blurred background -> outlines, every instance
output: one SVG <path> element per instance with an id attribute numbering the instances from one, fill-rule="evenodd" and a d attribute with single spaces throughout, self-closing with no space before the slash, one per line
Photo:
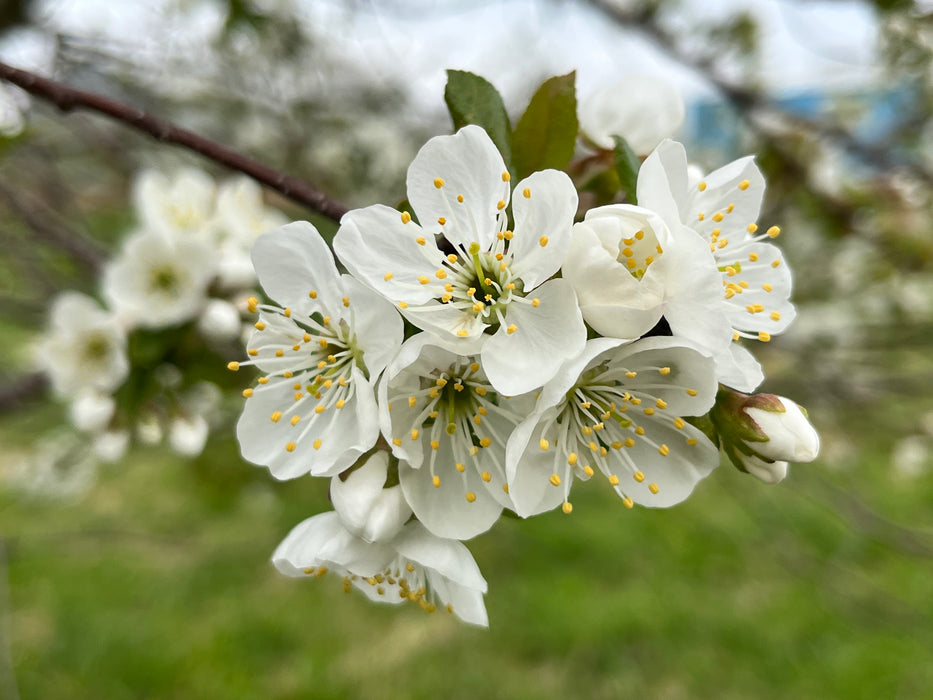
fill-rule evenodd
<path id="1" fill-rule="evenodd" d="M 608 489 L 579 485 L 572 514 L 503 521 L 469 545 L 489 583 L 487 632 L 420 611 L 374 606 L 328 578 L 300 581 L 280 577 L 267 561 L 276 544 L 298 521 L 328 508 L 326 483 L 310 479 L 281 483 L 240 459 L 232 429 L 249 377 L 216 372 L 242 352 L 233 343 L 198 356 L 225 392 L 210 409 L 218 425 L 198 456 L 181 457 L 158 440 L 136 441 L 116 463 L 104 464 L 68 433 L 68 411 L 36 373 L 36 349 L 53 295 L 68 288 L 99 296 L 100 268 L 137 224 L 132 185 L 140 169 L 200 166 L 221 181 L 231 175 L 206 161 L 89 113 L 63 114 L 3 83 L 0 87 L 0 313 L 5 360 L 0 368 L 0 698 L 557 698 L 930 697 L 933 672 L 933 2 L 903 0 L 484 0 L 480 2 L 264 0 L 6 0 L 0 7 L 0 60 L 140 107 L 306 179 L 349 206 L 403 200 L 405 168 L 425 139 L 452 129 L 442 100 L 447 67 L 476 72 L 497 86 L 514 121 L 544 78 L 576 69 L 578 99 L 632 75 L 654 75 L 676 84 L 688 105 L 680 132 L 692 161 L 707 170 L 754 152 L 769 184 L 760 224 L 782 226 L 781 245 L 794 271 L 798 318 L 785 335 L 753 348 L 767 371 L 762 390 L 791 396 L 807 408 L 824 441 L 818 462 L 794 466 L 784 483 L 769 487 L 725 464 L 672 511 L 624 510 Z M 265 203 L 333 234 L 336 225 L 268 192 Z"/>

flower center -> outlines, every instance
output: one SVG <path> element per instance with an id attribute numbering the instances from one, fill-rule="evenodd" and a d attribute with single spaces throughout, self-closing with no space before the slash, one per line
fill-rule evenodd
<path id="1" fill-rule="evenodd" d="M 654 261 L 664 253 L 652 228 L 647 227 L 638 230 L 629 237 L 620 238 L 620 247 L 617 261 L 625 266 L 634 277 L 640 280 Z"/>

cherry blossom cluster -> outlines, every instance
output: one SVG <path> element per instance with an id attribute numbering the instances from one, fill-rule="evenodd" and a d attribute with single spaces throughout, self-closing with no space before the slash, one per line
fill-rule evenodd
<path id="1" fill-rule="evenodd" d="M 260 233 L 286 223 L 284 215 L 263 205 L 260 187 L 245 177 L 218 184 L 202 170 L 184 169 L 171 178 L 151 169 L 138 175 L 133 190 L 137 228 L 123 241 L 121 249 L 103 267 L 101 295 L 104 303 L 78 291 L 65 291 L 52 301 L 49 326 L 39 344 L 38 359 L 56 393 L 68 403 L 71 423 L 87 439 L 71 443 L 90 447 L 90 454 L 103 462 L 120 459 L 134 437 L 149 445 L 165 440 L 176 453 L 190 457 L 201 453 L 219 410 L 223 388 L 199 375 L 197 364 L 212 366 L 241 342 L 248 313 L 246 307 L 256 283 L 249 250 Z M 41 451 L 36 453 L 37 470 L 45 460 Z"/>
<path id="2" fill-rule="evenodd" d="M 487 586 L 462 542 L 489 530 L 506 508 L 524 518 L 555 509 L 571 514 L 573 484 L 593 478 L 608 484 L 624 506 L 669 507 L 683 500 L 720 462 L 720 442 L 740 468 L 773 482 L 785 459 L 813 460 L 819 441 L 797 404 L 752 400 L 747 413 L 740 399 L 762 382 L 762 368 L 742 342 L 765 342 L 788 327 L 793 317 L 790 274 L 781 251 L 770 242 L 779 229 L 760 230 L 756 223 L 764 191 L 764 179 L 750 156 L 702 176 L 689 167 L 683 146 L 666 139 L 644 160 L 637 178 L 637 204 L 615 204 L 590 209 L 578 222 L 578 193 L 568 175 L 556 170 L 537 171 L 516 184 L 497 149 L 483 128 L 468 125 L 452 135 L 435 137 L 423 146 L 407 171 L 408 206 L 402 211 L 378 204 L 346 213 L 332 243 L 336 257 L 349 274 L 340 274 L 329 247 L 310 223 L 294 222 L 259 237 L 251 256 L 268 302 L 248 302 L 258 317 L 243 361 L 229 363 L 232 370 L 250 364 L 262 373 L 250 390 L 237 430 L 243 455 L 284 480 L 306 475 L 330 478 L 334 512 L 317 515 L 295 527 L 272 558 L 281 572 L 299 577 L 338 573 L 348 591 L 358 587 L 373 600 L 391 603 L 413 601 L 430 611 L 445 608 L 469 623 L 486 624 L 483 596 Z"/>

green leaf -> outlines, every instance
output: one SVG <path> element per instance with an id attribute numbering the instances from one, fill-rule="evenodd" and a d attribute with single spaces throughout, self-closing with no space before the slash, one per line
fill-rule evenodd
<path id="1" fill-rule="evenodd" d="M 535 94 L 512 134 L 512 148 L 513 162 L 519 179 L 527 176 L 533 172 L 547 168 L 564 169 L 572 158 L 578 131 L 574 71 L 566 75 L 551 78 L 544 82 Z"/>
<path id="2" fill-rule="evenodd" d="M 473 123 L 484 128 L 502 155 L 507 167 L 511 170 L 511 147 L 510 142 L 511 128 L 507 112 L 501 97 L 495 87 L 482 77 L 466 71 L 448 70 L 444 97 L 456 130 Z"/>
<path id="3" fill-rule="evenodd" d="M 614 150 L 615 162 L 615 168 L 622 186 L 626 193 L 626 200 L 632 204 L 637 204 L 636 189 L 638 172 L 642 163 L 623 137 L 614 136 L 615 146 Z"/>

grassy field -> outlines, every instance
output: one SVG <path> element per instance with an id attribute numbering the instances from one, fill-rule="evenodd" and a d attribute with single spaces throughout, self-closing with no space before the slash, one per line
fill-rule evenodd
<path id="1" fill-rule="evenodd" d="M 933 480 L 929 474 L 904 482 L 887 465 L 892 440 L 870 415 L 855 413 L 840 440 L 854 440 L 851 459 L 833 469 L 822 463 L 798 466 L 783 485 L 768 488 L 726 466 L 716 471 L 686 504 L 669 511 L 625 510 L 603 484 L 588 483 L 575 494 L 573 515 L 554 513 L 525 522 L 506 519 L 470 545 L 489 582 L 489 631 L 466 627 L 444 614 L 428 615 L 415 606 L 384 608 L 343 592 L 337 577 L 301 581 L 279 577 L 267 560 L 291 525 L 328 507 L 325 481 L 274 482 L 263 469 L 243 464 L 231 443 L 213 443 L 199 461 L 186 464 L 158 451 L 133 453 L 124 465 L 107 469 L 95 489 L 81 502 L 61 504 L 0 492 L 0 531 L 6 543 L 10 606 L 3 616 L 21 698 L 616 698 L 929 697 L 933 674 Z"/>

